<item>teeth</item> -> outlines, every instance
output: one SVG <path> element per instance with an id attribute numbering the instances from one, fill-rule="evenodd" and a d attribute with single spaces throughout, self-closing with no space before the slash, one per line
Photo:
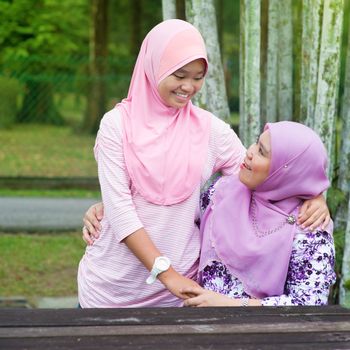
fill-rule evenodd
<path id="1" fill-rule="evenodd" d="M 189 96 L 185 94 L 175 93 L 176 95 L 183 98 L 187 98 Z"/>

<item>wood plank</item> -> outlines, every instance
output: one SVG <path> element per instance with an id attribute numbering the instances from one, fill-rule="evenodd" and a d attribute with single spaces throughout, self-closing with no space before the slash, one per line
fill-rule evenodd
<path id="1" fill-rule="evenodd" d="M 88 326 L 99 325 L 130 325 L 193 324 L 218 324 L 222 323 L 269 322 L 267 323 L 299 322 L 303 320 L 307 322 L 324 320 L 333 322 L 345 320 L 350 320 L 350 309 L 341 308 L 340 306 L 329 306 L 325 307 L 259 307 L 237 308 L 153 308 L 149 309 L 145 308 L 133 309 L 61 309 L 57 310 L 51 309 L 2 309 L 0 313 L 0 327 L 35 326 L 73 326 L 84 325 Z"/>
<path id="2" fill-rule="evenodd" d="M 294 307 L 272 308 L 268 307 L 252 308 L 165 308 L 139 309 L 69 309 L 51 310 L 35 309 L 31 310 L 21 309 L 1 309 L 0 314 L 0 349 L 8 350 L 19 349 L 37 350 L 90 349 L 160 350 L 225 349 L 239 348 L 244 349 L 301 349 L 305 350 L 322 349 L 350 349 L 350 310 L 335 306 L 325 307 Z"/>
<path id="3" fill-rule="evenodd" d="M 257 333 L 268 333 L 272 334 L 291 333 L 296 333 L 300 335 L 304 333 L 319 332 L 348 332 L 350 335 L 350 321 L 348 322 L 315 322 L 307 324 L 303 322 L 272 324 L 262 323 L 230 324 L 184 325 L 160 325 L 154 326 L 150 325 L 132 326 L 92 326 L 88 327 L 84 326 L 68 327 L 27 327 L 5 328 L 0 328 L 0 338 L 24 338 L 82 336 L 107 336 L 130 335 L 164 335 L 185 334 L 189 335 L 204 334 L 235 334 L 242 333 L 246 334 Z"/>
<path id="4" fill-rule="evenodd" d="M 276 334 L 271 335 L 267 334 L 235 335 L 229 334 L 219 335 L 199 335 L 195 336 L 191 335 L 155 336 L 135 336 L 71 337 L 45 338 L 0 339 L 0 348 L 8 350 L 59 350 L 71 349 L 80 350 L 94 350 L 99 349 L 108 350 L 112 349 L 125 350 L 182 350 L 180 349 L 188 350 L 205 349 L 209 350 L 218 349 L 261 349 L 276 350 L 295 349 L 299 350 L 350 349 L 350 334 L 343 337 L 337 333 L 308 333 L 305 338 L 297 337 L 293 334 L 283 335 L 276 337 Z"/>

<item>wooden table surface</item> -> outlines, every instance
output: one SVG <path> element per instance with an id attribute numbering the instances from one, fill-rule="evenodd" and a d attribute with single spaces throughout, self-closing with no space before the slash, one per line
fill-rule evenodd
<path id="1" fill-rule="evenodd" d="M 113 349 L 123 350 L 136 349 L 164 350 L 219 349 L 301 349 L 305 350 L 320 349 L 350 349 L 350 309 L 345 309 L 338 306 L 329 306 L 325 307 L 251 307 L 229 308 L 159 308 L 127 309 L 0 309 L 0 350 L 25 349 L 31 350 L 82 349 L 106 350 Z"/>

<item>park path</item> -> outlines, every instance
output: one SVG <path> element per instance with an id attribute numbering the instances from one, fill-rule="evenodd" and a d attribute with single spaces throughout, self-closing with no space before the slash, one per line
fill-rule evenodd
<path id="1" fill-rule="evenodd" d="M 63 231 L 80 229 L 82 226 L 82 218 L 84 213 L 91 204 L 96 203 L 100 199 L 60 198 L 26 198 L 0 197 L 0 231 L 11 232 L 34 232 L 57 231 Z"/>

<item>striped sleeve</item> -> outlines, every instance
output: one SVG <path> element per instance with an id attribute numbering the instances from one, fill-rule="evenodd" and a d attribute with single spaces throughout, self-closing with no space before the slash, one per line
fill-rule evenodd
<path id="1" fill-rule="evenodd" d="M 215 149 L 217 153 L 216 160 L 214 167 L 214 172 L 220 171 L 224 175 L 230 175 L 238 173 L 240 164 L 241 164 L 246 154 L 246 150 L 242 143 L 235 132 L 229 125 L 218 118 L 214 116 L 212 124 Z"/>
<path id="2" fill-rule="evenodd" d="M 121 118 L 116 108 L 105 114 L 101 121 L 100 128 L 97 135 L 94 151 L 98 166 L 98 173 L 104 207 L 105 217 L 109 222 L 113 231 L 119 242 L 143 226 L 137 215 L 132 198 L 130 187 L 130 180 L 126 170 L 126 167 L 123 155 L 121 124 Z"/>

